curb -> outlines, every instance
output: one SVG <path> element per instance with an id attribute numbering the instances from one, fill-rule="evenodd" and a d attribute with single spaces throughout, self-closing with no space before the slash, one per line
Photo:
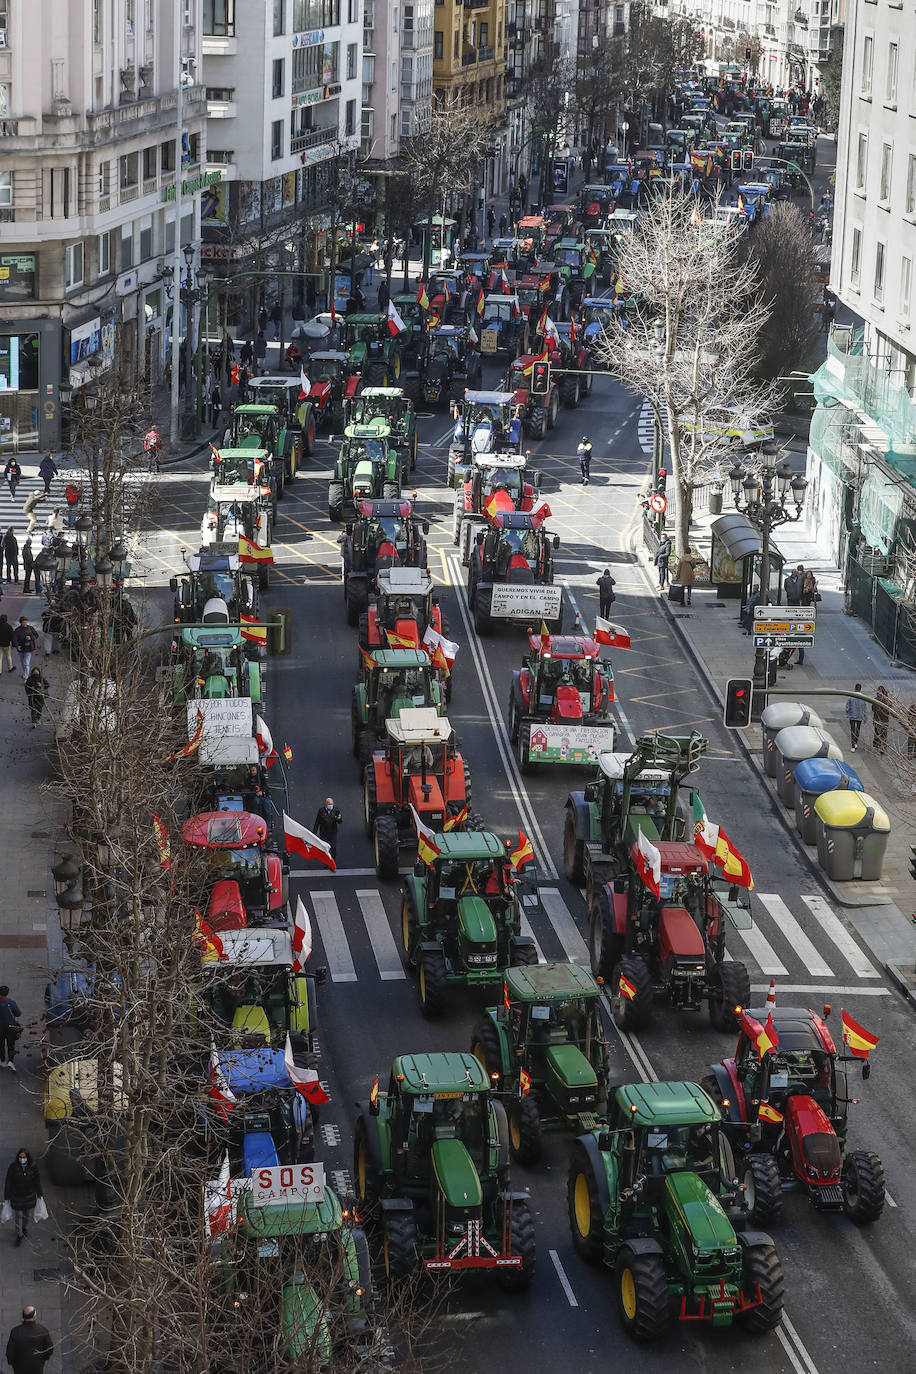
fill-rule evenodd
<path id="1" fill-rule="evenodd" d="M 916 970 L 911 966 L 907 968 L 897 962 L 887 961 L 883 966 L 888 976 L 907 1001 L 911 1003 L 916 1003 Z"/>

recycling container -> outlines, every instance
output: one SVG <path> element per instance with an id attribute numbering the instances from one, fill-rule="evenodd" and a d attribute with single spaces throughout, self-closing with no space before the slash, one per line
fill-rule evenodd
<path id="1" fill-rule="evenodd" d="M 790 701 L 778 701 L 766 706 L 761 716 L 763 747 L 763 758 L 766 775 L 775 778 L 778 774 L 778 763 L 774 746 L 775 738 L 779 731 L 790 726 L 805 725 L 820 726 L 823 722 L 815 711 L 801 703 Z"/>
<path id="2" fill-rule="evenodd" d="M 834 881 L 880 880 L 890 828 L 889 818 L 878 802 L 865 792 L 845 790 L 824 792 L 815 801 L 817 851 L 819 864 Z"/>
<path id="3" fill-rule="evenodd" d="M 797 725 L 784 728 L 777 734 L 774 743 L 774 751 L 777 757 L 776 781 L 779 794 L 786 807 L 793 807 L 795 790 L 794 768 L 802 759 L 819 758 L 843 759 L 842 752 L 830 734 L 821 727 L 806 725 Z"/>
<path id="4" fill-rule="evenodd" d="M 864 791 L 864 787 L 858 775 L 849 764 L 831 758 L 809 758 L 798 763 L 795 768 L 795 812 L 797 828 L 804 842 L 811 845 L 816 844 L 816 819 L 814 804 L 818 796 L 832 790 L 847 790 Z"/>

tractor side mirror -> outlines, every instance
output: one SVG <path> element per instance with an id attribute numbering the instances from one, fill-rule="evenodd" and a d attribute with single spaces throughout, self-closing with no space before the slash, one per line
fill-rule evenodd
<path id="1" fill-rule="evenodd" d="M 178 580 L 176 576 L 172 576 L 169 580 L 169 587 L 172 592 L 176 592 L 178 588 Z"/>
<path id="2" fill-rule="evenodd" d="M 533 484 L 535 488 L 539 490 L 542 484 L 542 474 L 540 470 L 535 470 L 532 476 L 533 478 Z"/>
<path id="3" fill-rule="evenodd" d="M 421 527 L 424 535 L 428 535 L 430 528 L 429 520 L 424 518 Z"/>
<path id="4" fill-rule="evenodd" d="M 554 534 L 552 543 L 553 545 L 553 549 L 555 550 L 559 549 L 560 545 L 560 537 Z"/>

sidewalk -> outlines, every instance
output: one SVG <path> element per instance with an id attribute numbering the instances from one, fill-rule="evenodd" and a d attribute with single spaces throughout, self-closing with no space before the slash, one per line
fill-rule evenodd
<path id="1" fill-rule="evenodd" d="M 49 966 L 57 967 L 63 954 L 50 868 L 61 853 L 57 843 L 59 824 L 53 813 L 54 801 L 40 789 L 50 773 L 49 756 L 53 732 L 50 716 L 62 684 L 61 659 L 36 654 L 33 661 L 41 666 L 50 683 L 49 707 L 38 729 L 31 728 L 18 660 L 14 652 L 14 671 L 0 676 L 0 728 L 3 732 L 7 764 L 0 778 L 0 841 L 4 854 L 5 899 L 0 904 L 0 981 L 7 983 L 22 1012 L 23 1033 L 17 1056 L 17 1076 L 0 1068 L 0 1166 L 4 1171 L 22 1145 L 29 1149 L 39 1165 L 50 1215 L 48 1222 L 30 1226 L 27 1240 L 14 1250 L 14 1228 L 10 1223 L 0 1228 L 0 1340 L 4 1349 L 9 1329 L 20 1321 L 23 1304 L 35 1303 L 39 1320 L 49 1328 L 56 1350 L 48 1371 L 71 1368 L 63 1278 L 65 1273 L 64 1243 L 58 1229 L 64 1219 L 64 1195 L 50 1184 L 43 1159 L 47 1144 L 43 1113 L 43 1079 L 40 1050 L 44 996 Z M 23 613 L 39 624 L 42 600 L 7 588 L 2 604 L 12 623 Z"/>

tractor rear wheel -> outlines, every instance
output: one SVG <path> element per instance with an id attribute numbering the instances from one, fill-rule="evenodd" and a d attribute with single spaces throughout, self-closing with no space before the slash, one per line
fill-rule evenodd
<path id="1" fill-rule="evenodd" d="M 447 460 L 447 486 L 452 489 L 456 488 L 458 484 L 455 470 L 456 464 L 456 459 L 454 454 L 450 453 Z"/>
<path id="2" fill-rule="evenodd" d="M 399 482 L 384 482 L 382 495 L 384 500 L 394 500 L 398 498 L 400 490 Z"/>
<path id="3" fill-rule="evenodd" d="M 541 1133 L 540 1118 L 537 1103 L 533 1096 L 529 1093 L 511 1098 L 507 1107 L 510 1147 L 513 1158 L 521 1165 L 533 1165 L 541 1156 Z"/>
<path id="4" fill-rule="evenodd" d="M 310 411 L 305 425 L 302 431 L 302 435 L 300 451 L 300 463 L 302 456 L 310 456 L 313 454 L 316 434 L 316 425 L 314 416 Z"/>
<path id="5" fill-rule="evenodd" d="M 361 735 L 357 757 L 359 762 L 361 778 L 365 776 L 366 772 L 370 769 L 376 747 L 376 740 L 371 730 L 364 730 Z"/>
<path id="6" fill-rule="evenodd" d="M 729 1032 L 737 1029 L 736 1007 L 745 1008 L 750 1000 L 750 979 L 746 967 L 738 961 L 723 961 L 714 965 L 708 977 L 709 1018 L 713 1027 L 720 1031 Z"/>
<path id="7" fill-rule="evenodd" d="M 383 1237 L 383 1258 L 386 1277 L 390 1283 L 409 1277 L 417 1267 L 416 1226 L 412 1212 L 391 1211 L 382 1213 Z"/>
<path id="8" fill-rule="evenodd" d="M 531 967 L 538 965 L 538 957 L 537 948 L 533 940 L 524 936 L 517 937 L 511 945 L 510 954 L 510 967 Z"/>
<path id="9" fill-rule="evenodd" d="M 613 908 L 605 886 L 601 886 L 595 893 L 591 905 L 589 917 L 589 950 L 591 967 L 594 975 L 608 981 L 613 973 L 614 967 L 623 958 L 623 939 L 616 930 Z"/>
<path id="10" fill-rule="evenodd" d="M 625 1244 L 619 1252 L 616 1265 L 616 1282 L 617 1304 L 622 1323 L 628 1335 L 636 1341 L 650 1341 L 659 1337 L 668 1326 L 670 1317 L 668 1292 L 663 1255 L 656 1253 L 637 1253 Z"/>
<path id="11" fill-rule="evenodd" d="M 567 808 L 564 824 L 563 855 L 565 875 L 570 882 L 577 886 L 581 887 L 585 878 L 584 864 L 585 850 L 585 841 L 577 838 L 575 815 L 572 808 Z"/>
<path id="12" fill-rule="evenodd" d="M 591 1264 L 598 1264 L 602 1258 L 604 1217 L 601 1208 L 597 1182 L 590 1157 L 580 1143 L 576 1142 L 573 1147 L 567 1177 L 567 1208 L 573 1245 L 580 1258 Z"/>
<path id="13" fill-rule="evenodd" d="M 569 409 L 578 407 L 580 396 L 580 386 L 578 377 L 572 376 L 568 376 L 563 378 L 560 384 L 560 392 L 562 401 L 564 406 Z"/>
<path id="14" fill-rule="evenodd" d="M 764 1225 L 777 1217 L 782 1210 L 783 1200 L 780 1173 L 776 1161 L 771 1155 L 751 1154 L 745 1158 L 743 1179 L 745 1200 L 749 1219 L 754 1225 Z"/>
<path id="15" fill-rule="evenodd" d="M 474 625 L 476 633 L 481 637 L 488 637 L 492 632 L 492 620 L 490 614 L 491 596 L 490 592 L 481 592 L 475 585 L 474 612 Z"/>
<path id="16" fill-rule="evenodd" d="M 548 429 L 555 429 L 558 420 L 559 408 L 559 396 L 557 390 L 553 389 L 546 408 L 546 424 Z"/>
<path id="17" fill-rule="evenodd" d="M 369 649 L 369 622 L 368 609 L 360 614 L 358 625 L 358 643 L 362 648 Z M 363 668 L 363 663 L 362 656 L 360 656 L 360 668 Z M 364 674 L 360 672 L 360 679 Z"/>
<path id="18" fill-rule="evenodd" d="M 373 838 L 377 809 L 377 787 L 374 769 L 370 766 L 366 772 L 364 784 L 364 821 L 367 838 Z"/>
<path id="19" fill-rule="evenodd" d="M 650 969 L 645 959 L 638 955 L 624 955 L 613 969 L 610 992 L 612 1013 L 619 1030 L 634 1031 L 645 1029 L 651 1017 L 654 997 L 654 984 Z M 632 995 L 622 992 L 620 986 L 621 978 L 625 979 L 632 990 Z"/>
<path id="20" fill-rule="evenodd" d="M 463 518 L 464 513 L 463 508 L 464 503 L 462 493 L 456 491 L 453 518 L 453 528 L 452 532 L 453 546 L 460 547 L 461 541 Z"/>
<path id="21" fill-rule="evenodd" d="M 343 513 L 344 492 L 342 482 L 330 482 L 328 489 L 328 515 L 331 522 L 338 523 L 342 521 Z"/>
<path id="22" fill-rule="evenodd" d="M 446 967 L 444 955 L 440 949 L 421 951 L 419 962 L 417 991 L 420 1008 L 423 1015 L 430 1018 L 441 1014 L 444 1004 L 447 985 L 446 978 Z"/>
<path id="23" fill-rule="evenodd" d="M 347 621 L 349 625 L 354 627 L 358 625 L 360 616 L 366 609 L 368 602 L 368 584 L 361 579 L 353 579 L 352 577 L 347 579 L 345 589 L 347 616 Z"/>
<path id="24" fill-rule="evenodd" d="M 527 418 L 527 427 L 529 436 L 535 438 L 545 438 L 547 427 L 547 417 L 544 407 L 540 404 L 531 403 Z"/>
<path id="25" fill-rule="evenodd" d="M 502 1070 L 499 1036 L 493 1022 L 488 1017 L 476 1024 L 472 1033 L 471 1042 L 471 1053 L 482 1066 L 489 1077 L 496 1073 L 501 1076 Z"/>
<path id="26" fill-rule="evenodd" d="M 409 467 L 411 472 L 416 469 L 418 450 L 418 438 L 416 428 L 413 429 L 410 441 L 410 460 Z"/>
<path id="27" fill-rule="evenodd" d="M 516 756 L 520 772 L 527 775 L 533 773 L 535 765 L 530 761 L 531 723 L 522 721 L 519 726 L 516 747 Z"/>
<path id="28" fill-rule="evenodd" d="M 885 1203 L 885 1174 L 881 1160 L 876 1153 L 868 1151 L 855 1151 L 846 1155 L 843 1162 L 841 1181 L 844 1211 L 849 1218 L 860 1225 L 872 1223 L 881 1216 Z"/>
<path id="29" fill-rule="evenodd" d="M 515 747 L 518 742 L 520 723 L 520 718 L 517 704 L 515 699 L 514 692 L 510 689 L 507 712 L 508 720 L 508 732 L 511 744 Z"/>
<path id="30" fill-rule="evenodd" d="M 463 758 L 462 762 L 463 766 L 464 786 L 464 803 L 470 808 L 472 797 L 472 784 L 469 764 Z"/>
<path id="31" fill-rule="evenodd" d="M 353 1180 L 361 1219 L 367 1221 L 373 1219 L 377 1210 L 379 1198 L 379 1183 L 377 1164 L 369 1138 L 370 1132 L 374 1129 L 377 1138 L 377 1126 L 373 1117 L 369 1124 L 364 1116 L 360 1116 L 357 1121 L 354 1136 Z"/>
<path id="32" fill-rule="evenodd" d="M 377 816 L 374 832 L 374 846 L 376 874 L 381 879 L 394 879 L 398 876 L 400 846 L 397 819 L 388 813 Z"/>
<path id="33" fill-rule="evenodd" d="M 757 1334 L 775 1329 L 781 1321 L 784 1302 L 784 1280 L 780 1262 L 775 1247 L 772 1242 L 748 1247 L 744 1252 L 744 1294 L 747 1299 L 757 1302 L 759 1289 L 759 1304 L 742 1315 L 741 1320 L 748 1331 Z"/>
<path id="34" fill-rule="evenodd" d="M 506 1268 L 498 1270 L 498 1280 L 502 1288 L 508 1291 L 521 1291 L 529 1288 L 533 1280 L 536 1264 L 536 1239 L 533 1221 L 528 1203 L 521 1200 L 514 1200 L 511 1205 L 508 1230 L 513 1254 L 521 1255 L 522 1263 L 521 1268 Z"/>
<path id="35" fill-rule="evenodd" d="M 413 968 L 415 963 L 414 952 L 416 946 L 418 930 L 418 917 L 414 894 L 411 886 L 406 886 L 402 895 L 401 920 L 401 938 L 404 960 L 408 968 Z"/>

